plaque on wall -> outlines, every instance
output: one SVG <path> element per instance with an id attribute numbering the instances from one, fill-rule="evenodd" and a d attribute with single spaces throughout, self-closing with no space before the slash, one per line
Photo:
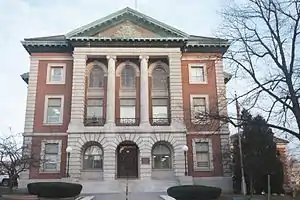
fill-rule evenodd
<path id="1" fill-rule="evenodd" d="M 146 157 L 142 158 L 141 159 L 142 164 L 150 164 L 150 158 Z"/>

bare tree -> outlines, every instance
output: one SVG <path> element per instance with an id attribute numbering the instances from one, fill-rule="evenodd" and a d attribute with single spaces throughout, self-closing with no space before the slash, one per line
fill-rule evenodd
<path id="1" fill-rule="evenodd" d="M 8 186 L 9 186 L 11 192 L 15 182 L 19 176 L 20 173 L 25 171 L 29 169 L 31 167 L 39 167 L 41 163 L 41 160 L 39 155 L 34 155 L 31 151 L 31 147 L 27 146 L 23 146 L 19 144 L 18 143 L 17 139 L 17 135 L 11 135 L 9 136 L 0 138 L 0 166 L 3 171 L 8 174 L 9 178 Z"/>
<path id="2" fill-rule="evenodd" d="M 299 37 L 300 31 L 299 27 L 300 13 L 300 0 L 247 0 L 241 3 L 230 6 L 223 11 L 224 20 L 223 35 L 229 39 L 231 46 L 228 51 L 224 56 L 225 60 L 230 63 L 230 67 L 236 74 L 244 79 L 248 80 L 247 89 L 243 94 L 237 97 L 242 99 L 246 104 L 245 108 L 250 109 L 252 108 L 259 109 L 262 114 L 266 116 L 269 127 L 288 133 L 300 139 L 300 107 L 299 103 L 300 91 L 300 67 Z M 235 119 L 224 116 L 220 116 L 214 115 L 213 117 L 226 121 L 236 126 Z"/>

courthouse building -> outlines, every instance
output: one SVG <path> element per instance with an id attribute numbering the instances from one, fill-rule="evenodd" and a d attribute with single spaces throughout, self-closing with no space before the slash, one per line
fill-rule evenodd
<path id="1" fill-rule="evenodd" d="M 74 30 L 64 35 L 57 35 L 46 37 L 25 38 L 22 43 L 30 56 L 30 72 L 21 76 L 28 84 L 28 88 L 24 135 L 24 144 L 31 146 L 31 151 L 47 161 L 38 168 L 32 168 L 21 175 L 21 181 L 26 182 L 65 179 L 69 168 L 70 179 L 84 183 L 92 182 L 97 185 L 111 181 L 121 181 L 125 178 L 138 181 L 168 181 L 176 183 L 185 175 L 185 167 L 188 176 L 199 182 L 231 187 L 228 156 L 229 134 L 228 125 L 217 121 L 202 117 L 201 113 L 227 114 L 226 91 L 225 85 L 230 77 L 223 70 L 222 56 L 229 47 L 228 41 L 223 39 L 190 35 L 130 8 L 126 8 Z M 184 144 L 188 146 L 186 168 L 183 149 Z M 67 147 L 71 150 L 68 166 Z"/>

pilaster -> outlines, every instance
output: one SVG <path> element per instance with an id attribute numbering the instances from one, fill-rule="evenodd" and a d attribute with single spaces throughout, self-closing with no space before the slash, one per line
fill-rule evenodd
<path id="1" fill-rule="evenodd" d="M 24 134 L 33 132 L 34 122 L 35 109 L 36 97 L 37 86 L 38 74 L 38 67 L 39 61 L 37 57 L 31 56 L 30 59 L 30 66 L 29 77 L 27 93 L 27 99 L 25 117 Z"/>
<path id="2" fill-rule="evenodd" d="M 183 107 L 182 86 L 181 65 L 181 53 L 173 53 L 168 55 L 169 57 L 169 67 L 170 93 L 171 113 L 172 120 L 171 125 L 172 127 L 176 128 L 182 126 L 184 126 Z"/>
<path id="3" fill-rule="evenodd" d="M 84 118 L 85 96 L 85 82 L 86 62 L 86 58 L 87 56 L 83 54 L 78 54 L 74 53 L 73 72 L 72 89 L 72 93 L 71 114 L 71 118 L 70 123 L 68 128 L 68 132 L 82 132 L 84 128 Z"/>

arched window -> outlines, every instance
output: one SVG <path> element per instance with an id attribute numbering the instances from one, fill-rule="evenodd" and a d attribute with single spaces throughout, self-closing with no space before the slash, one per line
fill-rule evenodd
<path id="1" fill-rule="evenodd" d="M 99 66 L 94 66 L 91 71 L 90 73 L 89 80 L 89 87 L 92 88 L 102 88 L 104 85 L 104 73 L 103 69 Z"/>
<path id="2" fill-rule="evenodd" d="M 85 151 L 84 150 L 83 159 L 83 169 L 103 169 L 103 152 L 101 148 L 99 146 L 95 145 L 90 145 L 92 146 L 87 147 Z"/>
<path id="3" fill-rule="evenodd" d="M 153 169 L 170 169 L 172 168 L 171 159 L 171 151 L 169 147 L 163 144 L 158 144 L 156 145 L 155 145 L 152 151 L 152 163 Z"/>
<path id="4" fill-rule="evenodd" d="M 159 66 L 155 67 L 155 68 L 152 73 L 152 88 L 155 89 L 160 89 L 164 90 L 168 88 L 168 74 L 165 70 L 165 69 Z"/>
<path id="5" fill-rule="evenodd" d="M 130 65 L 126 65 L 122 71 L 121 76 L 121 84 L 122 88 L 135 88 L 136 81 L 135 78 L 136 78 L 135 75 L 135 69 Z"/>

